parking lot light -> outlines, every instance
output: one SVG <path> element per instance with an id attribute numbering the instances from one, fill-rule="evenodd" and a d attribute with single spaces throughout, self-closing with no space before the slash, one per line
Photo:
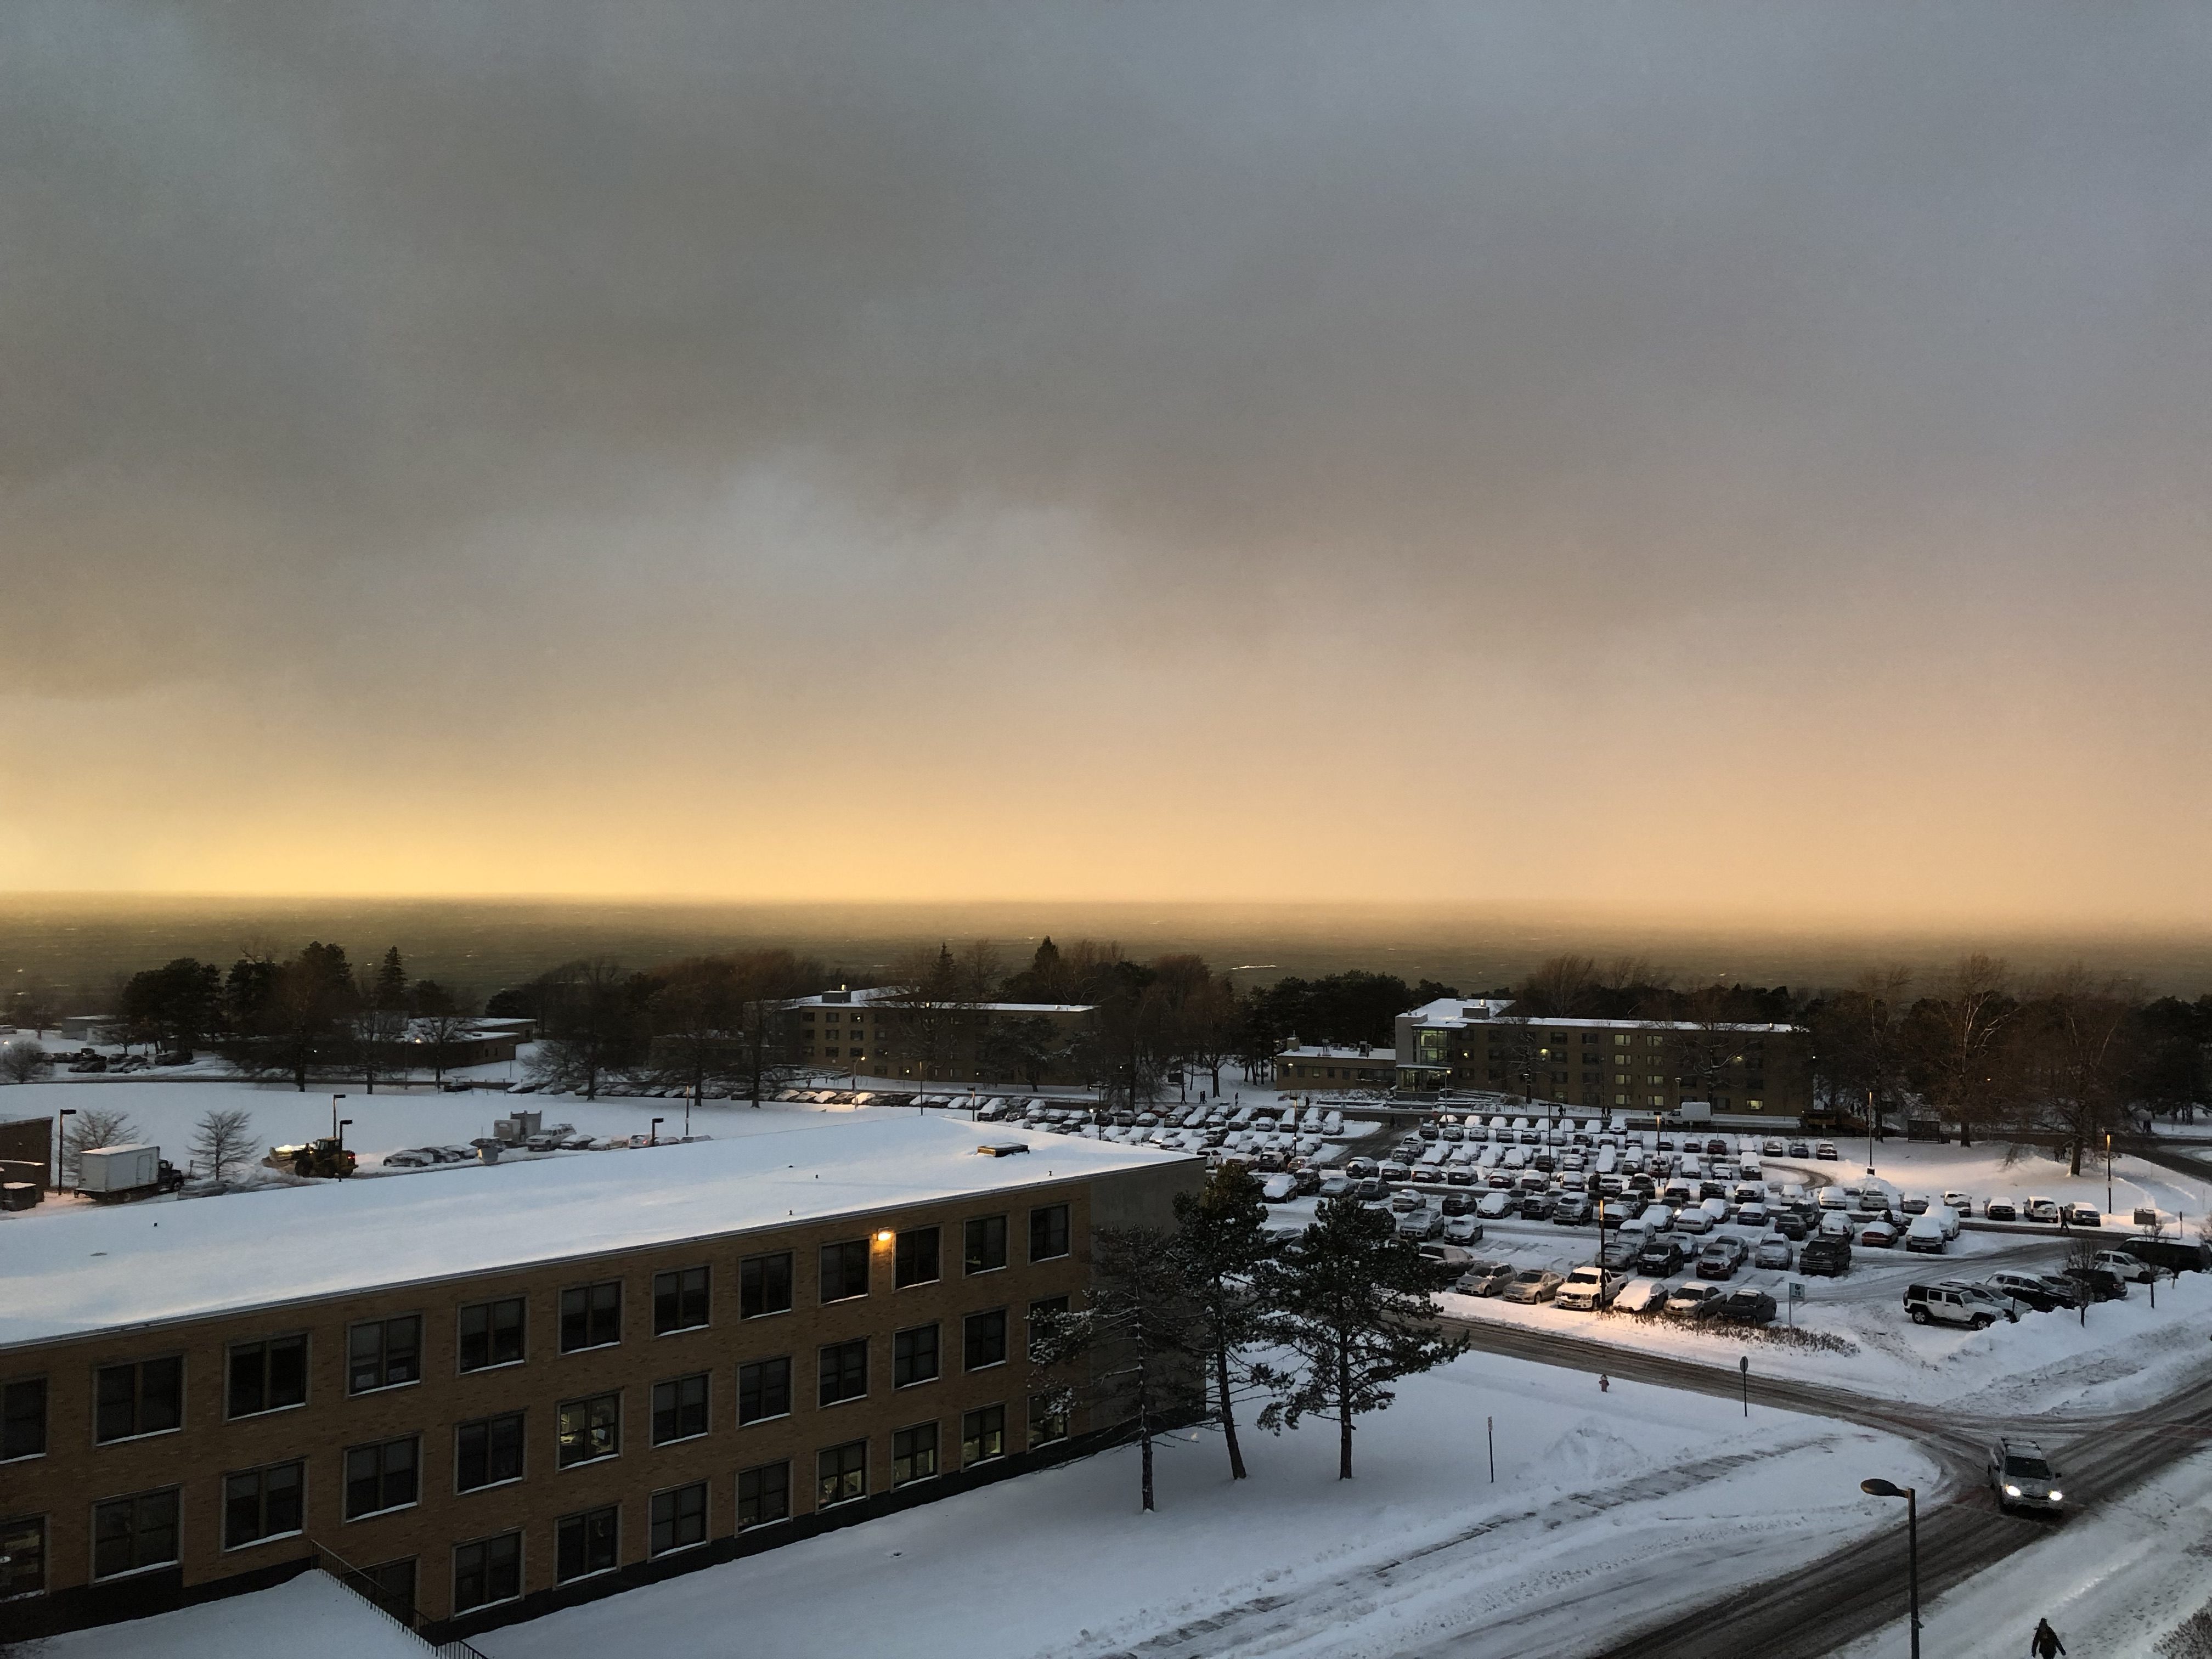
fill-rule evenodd
<path id="1" fill-rule="evenodd" d="M 1869 1495 L 1884 1498 L 1903 1498 L 1908 1505 L 1908 1559 L 1910 1650 L 1912 1659 L 1920 1659 L 1920 1621 L 1919 1612 L 1917 1535 L 1917 1487 L 1901 1487 L 1884 1479 L 1872 1478 L 1861 1481 L 1862 1491 Z"/>

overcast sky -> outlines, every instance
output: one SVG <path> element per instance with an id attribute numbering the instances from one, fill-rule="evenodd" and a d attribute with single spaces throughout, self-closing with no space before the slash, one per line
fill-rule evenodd
<path id="1" fill-rule="evenodd" d="M 0 19 L 0 887 L 900 896 L 1553 899 L 1678 912 L 2212 921 L 2212 14 L 2201 6 L 895 4 L 13 2 Z"/>

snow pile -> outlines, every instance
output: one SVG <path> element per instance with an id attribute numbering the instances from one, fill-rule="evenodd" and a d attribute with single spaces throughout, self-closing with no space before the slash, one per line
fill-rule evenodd
<path id="1" fill-rule="evenodd" d="M 425 1659 L 431 1650 L 425 1644 L 324 1572 L 309 1571 L 270 1589 L 212 1601 L 150 1618 L 52 1637 L 33 1645 L 39 1659 Z"/>

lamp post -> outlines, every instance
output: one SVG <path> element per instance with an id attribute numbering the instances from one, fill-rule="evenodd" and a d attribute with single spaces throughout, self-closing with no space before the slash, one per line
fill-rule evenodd
<path id="1" fill-rule="evenodd" d="M 1866 1175 L 1870 1178 L 1875 1177 L 1875 1146 L 1876 1113 L 1875 1091 L 1870 1086 L 1867 1091 L 1867 1118 L 1869 1141 Z"/>
<path id="2" fill-rule="evenodd" d="M 2107 1199 L 2106 1212 L 2109 1217 L 2113 1206 L 2113 1164 L 2112 1137 L 2110 1132 L 2105 1133 L 2105 1152 L 2107 1167 Z"/>
<path id="3" fill-rule="evenodd" d="M 1909 1620 L 1911 1659 L 1920 1659 L 1920 1627 L 1917 1534 L 1917 1488 L 1910 1486 L 1900 1487 L 1887 1480 L 1874 1477 L 1862 1481 L 1862 1491 L 1869 1495 L 1884 1498 L 1904 1498 L 1908 1506 Z"/>
<path id="4" fill-rule="evenodd" d="M 651 1119 L 649 1129 L 649 1144 L 657 1146 L 657 1127 L 665 1119 L 659 1116 L 655 1116 Z"/>
<path id="5" fill-rule="evenodd" d="M 334 1127 L 334 1138 L 340 1151 L 343 1151 L 343 1128 L 351 1125 L 355 1120 L 348 1119 L 338 1119 Z"/>
<path id="6" fill-rule="evenodd" d="M 77 1109 L 63 1108 L 58 1109 L 53 1188 L 57 1192 L 64 1190 L 62 1184 L 67 1126 L 64 1120 L 77 1114 Z"/>
<path id="7" fill-rule="evenodd" d="M 331 1099 L 332 1121 L 333 1125 L 331 1139 L 336 1140 L 340 1139 L 339 1118 L 339 1102 L 348 1097 L 343 1093 L 332 1093 Z"/>

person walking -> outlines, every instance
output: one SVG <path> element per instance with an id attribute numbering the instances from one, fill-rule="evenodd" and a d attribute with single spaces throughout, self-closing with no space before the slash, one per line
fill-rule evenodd
<path id="1" fill-rule="evenodd" d="M 2058 1659 L 2066 1653 L 2063 1644 L 2046 1619 L 2040 1619 L 2031 1641 L 2031 1659 Z"/>
<path id="2" fill-rule="evenodd" d="M 1601 1372 L 1600 1380 L 1601 1393 L 1609 1393 L 1609 1376 L 1606 1374 Z"/>

